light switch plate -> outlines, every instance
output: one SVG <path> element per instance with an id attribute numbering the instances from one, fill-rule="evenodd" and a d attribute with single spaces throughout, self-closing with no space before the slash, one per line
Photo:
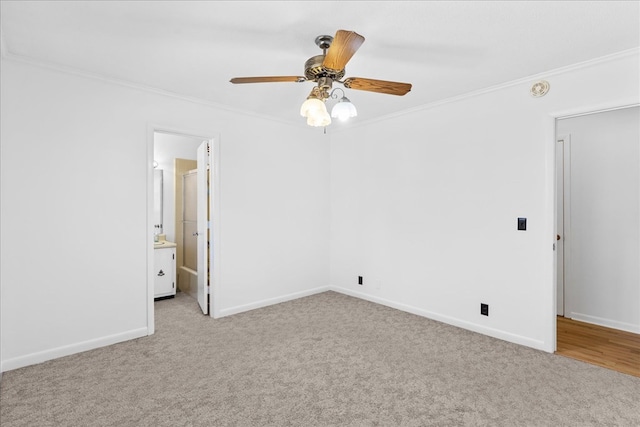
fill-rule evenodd
<path id="1" fill-rule="evenodd" d="M 518 218 L 517 225 L 517 230 L 522 231 L 526 231 L 527 227 L 527 219 L 525 218 Z"/>

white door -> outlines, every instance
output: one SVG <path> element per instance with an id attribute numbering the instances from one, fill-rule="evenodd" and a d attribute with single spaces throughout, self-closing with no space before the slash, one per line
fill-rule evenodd
<path id="1" fill-rule="evenodd" d="M 199 147 L 197 153 L 197 260 L 197 271 L 198 279 L 197 300 L 204 314 L 208 314 L 209 274 L 209 244 L 208 221 L 209 190 L 208 185 L 209 179 L 209 160 L 210 156 L 209 144 L 205 141 Z"/>

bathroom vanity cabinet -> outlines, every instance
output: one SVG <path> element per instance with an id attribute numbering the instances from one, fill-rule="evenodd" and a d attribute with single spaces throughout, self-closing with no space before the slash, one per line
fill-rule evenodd
<path id="1" fill-rule="evenodd" d="M 154 245 L 154 276 L 155 274 L 154 284 L 155 292 L 154 297 L 159 298 L 175 296 L 176 292 L 176 245 L 171 242 L 164 241 Z"/>

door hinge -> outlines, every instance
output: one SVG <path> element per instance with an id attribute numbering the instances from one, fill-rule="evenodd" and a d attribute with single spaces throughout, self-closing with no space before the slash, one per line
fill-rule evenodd
<path id="1" fill-rule="evenodd" d="M 175 282 L 172 282 L 172 289 L 175 288 Z"/>
<path id="2" fill-rule="evenodd" d="M 176 260 L 175 259 L 175 254 L 172 254 L 172 259 Z"/>
<path id="3" fill-rule="evenodd" d="M 554 252 L 556 249 L 556 245 L 554 242 L 553 247 Z"/>

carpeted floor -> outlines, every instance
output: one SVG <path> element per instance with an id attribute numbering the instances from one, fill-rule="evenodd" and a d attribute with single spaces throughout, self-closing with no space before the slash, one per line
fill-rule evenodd
<path id="1" fill-rule="evenodd" d="M 156 334 L 147 337 L 4 373 L 0 390 L 0 425 L 5 426 L 449 426 L 640 426 L 640 378 L 487 337 L 403 312 L 333 292 L 328 292 L 216 320 L 200 314 L 195 300 L 181 293 L 174 299 L 156 302 Z"/>

